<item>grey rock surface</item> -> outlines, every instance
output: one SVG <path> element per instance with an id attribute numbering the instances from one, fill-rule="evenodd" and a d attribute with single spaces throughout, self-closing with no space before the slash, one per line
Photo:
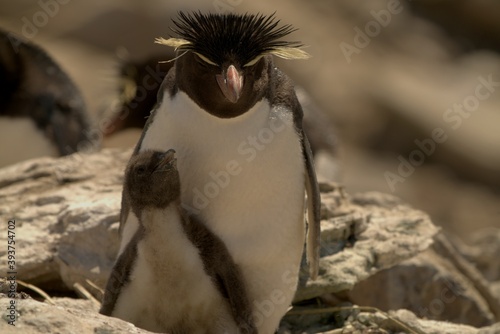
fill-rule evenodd
<path id="1" fill-rule="evenodd" d="M 315 281 L 309 281 L 298 290 L 294 301 L 299 301 L 316 297 L 329 293 L 352 289 L 356 284 L 380 271 L 391 267 L 422 252 L 432 244 L 432 237 L 438 232 L 438 228 L 434 226 L 427 215 L 404 204 L 397 198 L 393 196 L 374 192 L 358 194 L 350 197 L 340 188 L 332 184 L 322 184 L 322 257 L 320 263 L 320 277 Z"/>
<path id="2" fill-rule="evenodd" d="M 467 259 L 474 264 L 487 280 L 492 281 L 496 281 L 500 280 L 500 262 L 497 257 L 500 253 L 500 228 L 491 227 L 479 230 L 474 233 L 471 238 L 470 243 L 468 246 L 461 244 L 460 250 Z"/>
<path id="3" fill-rule="evenodd" d="M 500 301 L 500 281 L 496 281 L 491 284 L 491 290 L 494 296 Z"/>
<path id="4" fill-rule="evenodd" d="M 99 334 L 119 334 L 123 333 L 146 334 L 151 332 L 140 329 L 129 323 L 116 318 L 112 318 L 98 314 L 96 309 L 89 301 L 81 300 L 55 299 L 56 305 L 51 305 L 29 298 L 29 299 L 16 299 L 16 314 L 17 318 L 12 325 L 7 322 L 5 317 L 2 313 L 2 320 L 0 320 L 0 332 L 3 334 L 17 334 L 21 333 L 26 334 L 53 333 L 80 333 L 84 334 L 88 333 Z M 10 304 L 11 299 L 4 295 L 0 295 L 0 308 L 5 311 Z"/>
<path id="5" fill-rule="evenodd" d="M 13 326 L 8 323 L 7 316 L 3 315 L 0 321 L 0 332 L 7 334 L 71 333 L 118 334 L 124 333 L 143 334 L 151 333 L 122 320 L 99 315 L 96 306 L 87 300 L 64 298 L 53 298 L 54 306 L 28 298 L 26 299 L 16 299 L 16 318 Z M 288 321 L 283 323 L 278 334 L 294 333 L 354 334 L 361 333 L 399 334 L 401 333 L 434 334 L 496 334 L 500 332 L 500 323 L 479 329 L 464 325 L 453 324 L 446 322 L 419 319 L 416 315 L 407 310 L 392 311 L 388 313 L 369 308 L 354 308 L 350 310 L 346 309 L 336 315 L 336 319 L 345 319 L 342 329 L 328 329 L 324 326 L 312 325 L 302 330 L 296 329 L 307 324 L 307 320 L 302 316 L 292 315 L 287 317 Z M 0 294 L 0 309 L 5 310 L 9 307 L 11 299 L 4 294 Z M 288 327 L 298 321 L 296 328 L 292 330 Z M 328 315 L 325 311 L 323 318 L 328 320 Z"/>
<path id="6" fill-rule="evenodd" d="M 490 326 L 479 329 L 478 334 L 499 334 L 500 332 L 500 322 Z"/>
<path id="7" fill-rule="evenodd" d="M 18 278 L 42 286 L 61 279 L 70 290 L 76 282 L 88 288 L 87 279 L 103 288 L 118 249 L 118 227 L 121 186 L 124 167 L 131 151 L 104 150 L 99 153 L 87 154 L 84 159 L 78 155 L 54 159 L 47 158 L 29 161 L 4 169 L 0 177 L 0 199 L 3 203 L 0 215 L 2 221 L 16 219 L 17 264 Z M 322 215 L 322 247 L 321 276 L 317 281 L 308 283 L 299 290 L 296 300 L 309 299 L 323 294 L 352 288 L 357 283 L 381 270 L 392 266 L 425 250 L 432 242 L 432 237 L 438 230 L 424 213 L 410 208 L 391 195 L 375 193 L 358 194 L 351 198 L 345 194 L 341 188 L 331 183 L 322 183 L 321 187 L 323 200 Z M 6 235 L 0 235 L 0 242 L 5 242 Z M 1 249 L 0 256 L 4 259 L 5 250 Z"/>
<path id="8" fill-rule="evenodd" d="M 123 171 L 131 150 L 108 149 L 83 157 L 79 155 L 57 158 L 42 158 L 21 163 L 1 170 L 0 177 L 0 221 L 15 220 L 16 260 L 17 278 L 42 288 L 78 290 L 75 284 L 81 285 L 100 299 L 99 288 L 104 286 L 118 249 L 118 224 Z M 321 183 L 322 203 L 322 240 L 320 277 L 315 281 L 302 280 L 296 296 L 296 301 L 328 296 L 336 292 L 354 289 L 368 279 L 383 274 L 387 269 L 410 265 L 417 271 L 406 273 L 408 280 L 426 274 L 423 263 L 431 262 L 426 269 L 428 273 L 441 271 L 443 267 L 425 257 L 438 231 L 425 213 L 411 208 L 394 196 L 375 192 L 347 195 L 342 188 L 333 183 Z M 68 299 L 58 300 L 55 306 L 30 300 L 19 300 L 20 326 L 25 326 L 22 333 L 39 333 L 54 327 L 60 332 L 71 332 L 73 328 L 81 328 L 80 332 L 112 333 L 117 332 L 133 333 L 139 331 L 134 327 L 96 314 L 96 305 Z M 486 313 L 487 307 L 471 303 L 463 305 L 465 311 Z M 439 294 L 440 283 L 430 281 L 428 295 Z M 5 249 L 0 249 L 0 266 L 6 266 Z M 0 300 L 0 309 L 9 303 L 5 297 Z M 7 234 L 1 234 L 0 244 L 6 244 Z M 12 327 L 5 327 L 6 333 Z"/>
<path id="9" fill-rule="evenodd" d="M 467 277 L 454 267 L 450 260 L 440 255 L 433 248 L 428 250 L 391 268 L 380 272 L 373 276 L 357 284 L 352 291 L 348 292 L 349 299 L 356 305 L 370 305 L 384 310 L 407 309 L 415 313 L 418 317 L 466 324 L 477 327 L 489 325 L 494 322 L 494 317 L 487 303 Z"/>
<path id="10" fill-rule="evenodd" d="M 404 323 L 409 327 L 413 329 L 416 333 L 435 334 L 473 334 L 478 333 L 477 329 L 470 326 L 454 324 L 446 322 L 429 320 L 425 320 L 419 319 L 416 315 L 409 311 L 406 310 L 390 311 L 389 315 Z"/>
<path id="11" fill-rule="evenodd" d="M 0 221 L 15 220 L 16 264 L 17 278 L 44 287 L 61 286 L 61 279 L 69 289 L 77 282 L 84 283 L 86 278 L 99 285 L 104 285 L 118 249 L 118 237 L 117 228 L 122 178 L 125 164 L 132 152 L 121 150 L 102 150 L 104 151 L 83 156 L 78 154 L 58 159 L 54 158 L 45 158 L 32 160 L 4 168 L 0 174 Z M 5 248 L 0 250 L 1 268 L 6 265 Z M 1 244 L 7 244 L 7 235 L 3 232 L 0 238 Z"/>
<path id="12" fill-rule="evenodd" d="M 278 334 L 305 333 L 344 334 L 374 333 L 379 334 L 469 334 L 488 333 L 494 333 L 495 326 L 487 327 L 480 330 L 470 326 L 417 318 L 415 314 L 407 310 L 403 309 L 395 311 L 385 312 L 373 308 L 365 307 L 345 307 L 341 309 L 337 308 L 328 309 L 321 313 L 305 313 L 299 316 L 300 311 L 292 315 L 287 315 Z M 337 323 L 341 328 L 332 327 L 331 323 Z"/>

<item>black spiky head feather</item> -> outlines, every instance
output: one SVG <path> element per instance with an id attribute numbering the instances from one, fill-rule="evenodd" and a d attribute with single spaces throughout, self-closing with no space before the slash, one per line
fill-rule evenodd
<path id="1" fill-rule="evenodd" d="M 278 26 L 280 21 L 276 19 L 274 14 L 269 16 L 249 14 L 240 15 L 234 14 L 204 14 L 200 12 L 194 12 L 190 14 L 179 12 L 177 20 L 172 20 L 175 26 L 171 28 L 174 33 L 178 34 L 180 38 L 172 38 L 168 39 L 158 38 L 155 42 L 174 47 L 180 50 L 192 51 L 205 57 L 216 65 L 222 65 L 225 60 L 238 61 L 243 66 L 266 54 L 273 54 L 284 59 L 304 59 L 310 56 L 301 49 L 302 43 L 295 41 L 282 41 L 281 38 L 296 30 L 289 25 Z"/>

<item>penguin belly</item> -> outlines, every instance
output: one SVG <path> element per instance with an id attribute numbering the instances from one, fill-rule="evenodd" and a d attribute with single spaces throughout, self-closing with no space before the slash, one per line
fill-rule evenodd
<path id="1" fill-rule="evenodd" d="M 266 100 L 262 100 L 241 116 L 230 119 L 220 119 L 199 108 L 185 93 L 180 91 L 172 98 L 166 94 L 143 138 L 140 150 L 174 148 L 178 154 L 177 162 L 181 180 L 182 206 L 192 213 L 198 215 L 211 230 L 222 239 L 236 263 L 242 271 L 259 333 L 274 333 L 281 318 L 287 310 L 295 293 L 305 233 L 304 215 L 305 173 L 300 138 L 295 129 L 291 112 L 278 107 L 271 107 Z M 132 236 L 124 236 L 123 244 Z"/>
<path id="2" fill-rule="evenodd" d="M 137 258 L 130 274 L 129 282 L 122 290 L 111 315 L 130 322 L 141 328 L 155 332 L 184 333 L 238 333 L 237 327 L 231 316 L 228 304 L 220 294 L 211 278 L 204 270 L 204 266 L 197 249 L 189 240 L 183 229 L 177 210 L 170 206 L 166 209 L 157 209 L 142 213 L 141 220 L 145 226 L 144 237 L 137 243 Z"/>

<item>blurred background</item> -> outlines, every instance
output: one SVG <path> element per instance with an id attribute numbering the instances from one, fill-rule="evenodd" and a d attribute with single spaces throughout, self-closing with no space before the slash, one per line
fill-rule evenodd
<path id="1" fill-rule="evenodd" d="M 314 136 L 330 136 L 333 130 L 336 140 L 335 167 L 330 159 L 318 163 L 322 178 L 338 180 L 351 193 L 363 191 L 380 191 L 394 194 L 412 205 L 429 213 L 436 224 L 466 240 L 474 232 L 482 228 L 500 225 L 500 2 L 493 0 L 400 0 L 313 0 L 309 1 L 291 0 L 211 0 L 205 1 L 129 0 L 87 1 L 67 0 L 11 1 L 1 0 L 0 5 L 0 26 L 44 48 L 71 77 L 83 94 L 88 112 L 102 133 L 102 117 L 116 109 L 120 101 L 120 69 L 124 63 L 137 61 L 153 55 L 165 55 L 165 60 L 171 58 L 168 48 L 153 43 L 155 37 L 170 35 L 170 20 L 180 10 L 193 9 L 221 13 L 226 12 L 275 14 L 281 21 L 299 28 L 290 38 L 304 42 L 312 58 L 306 61 L 276 61 L 306 92 L 308 98 L 334 129 L 315 130 Z M 103 139 L 102 147 L 131 147 L 137 142 L 140 129 L 128 129 Z M 22 144 L 12 142 L 11 150 L 22 150 Z M 333 152 L 322 152 L 325 157 Z"/>

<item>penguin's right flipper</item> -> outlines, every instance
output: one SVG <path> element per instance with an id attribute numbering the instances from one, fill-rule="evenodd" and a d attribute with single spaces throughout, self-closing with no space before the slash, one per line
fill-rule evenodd
<path id="1" fill-rule="evenodd" d="M 130 276 L 132 269 L 137 257 L 137 244 L 141 236 L 141 230 L 138 230 L 132 239 L 124 250 L 119 256 L 114 265 L 106 286 L 103 299 L 99 313 L 104 315 L 111 316 L 116 305 L 117 300 L 123 288 L 130 280 Z"/>

